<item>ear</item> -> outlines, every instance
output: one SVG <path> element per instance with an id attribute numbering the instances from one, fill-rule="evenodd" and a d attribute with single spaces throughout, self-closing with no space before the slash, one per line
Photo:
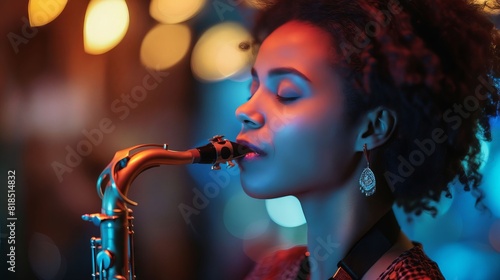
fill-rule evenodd
<path id="1" fill-rule="evenodd" d="M 365 116 L 361 120 L 359 124 L 359 131 L 355 145 L 357 151 L 363 151 L 363 145 L 366 144 L 369 151 L 370 150 L 382 145 L 388 141 L 395 129 L 397 122 L 397 117 L 395 112 L 384 107 L 378 107 L 367 112 Z"/>

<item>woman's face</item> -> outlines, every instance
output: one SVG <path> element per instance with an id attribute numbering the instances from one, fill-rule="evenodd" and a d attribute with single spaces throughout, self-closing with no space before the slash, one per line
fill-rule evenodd
<path id="1" fill-rule="evenodd" d="M 258 154 L 249 154 L 239 161 L 243 188 L 249 195 L 258 198 L 270 198 L 288 195 L 298 195 L 316 190 L 332 187 L 341 183 L 346 179 L 347 169 L 355 154 L 354 143 L 356 132 L 345 121 L 344 95 L 341 91 L 341 81 L 331 65 L 333 50 L 327 33 L 316 27 L 299 21 L 291 21 L 281 26 L 266 38 L 260 48 L 252 71 L 253 77 L 250 99 L 236 110 L 236 116 L 242 123 L 242 128 L 237 138 L 237 142 L 249 145 Z"/>

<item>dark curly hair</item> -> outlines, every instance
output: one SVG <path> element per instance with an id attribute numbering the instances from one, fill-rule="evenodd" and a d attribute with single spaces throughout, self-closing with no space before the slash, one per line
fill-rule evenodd
<path id="1" fill-rule="evenodd" d="M 477 199 L 476 206 L 481 205 L 483 195 L 479 188 L 482 176 L 479 171 L 482 160 L 480 140 L 491 141 L 490 119 L 498 115 L 499 97 L 495 83 L 499 75 L 500 52 L 499 48 L 500 38 L 492 22 L 483 11 L 483 6 L 463 0 L 279 0 L 267 3 L 267 8 L 259 14 L 253 31 L 257 44 L 279 26 L 291 20 L 306 22 L 327 31 L 330 35 L 335 52 L 340 59 L 332 60 L 332 64 L 344 77 L 344 90 L 348 104 L 348 117 L 353 122 L 364 112 L 378 106 L 384 106 L 393 110 L 398 118 L 396 130 L 387 143 L 373 151 L 372 166 L 379 181 L 384 177 L 392 191 L 395 203 L 409 213 L 419 214 L 423 211 L 429 211 L 434 215 L 438 212 L 431 201 L 439 201 L 442 195 L 451 196 L 449 184 L 456 179 L 463 185 L 465 190 L 471 190 Z"/>

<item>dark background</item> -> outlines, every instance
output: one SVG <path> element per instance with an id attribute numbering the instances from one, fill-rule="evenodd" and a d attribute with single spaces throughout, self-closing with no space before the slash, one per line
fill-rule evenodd
<path id="1" fill-rule="evenodd" d="M 206 143 L 209 137 L 220 133 L 233 140 L 240 129 L 233 110 L 247 98 L 248 81 L 228 79 L 216 82 L 199 81 L 191 73 L 189 52 L 176 66 L 162 70 L 157 86 L 125 116 L 112 110 L 112 103 L 143 83 L 143 78 L 155 72 L 141 65 L 139 56 L 142 39 L 157 23 L 149 14 L 149 1 L 127 1 L 130 14 L 130 26 L 122 42 L 110 51 L 100 55 L 88 55 L 83 48 L 83 24 L 88 1 L 69 1 L 61 15 L 46 26 L 28 28 L 27 1 L 2 0 L 0 4 L 0 172 L 0 203 L 1 279 L 90 279 L 91 267 L 89 237 L 100 235 L 97 227 L 80 219 L 82 214 L 100 212 L 101 202 L 96 193 L 96 179 L 117 150 L 143 143 L 168 143 L 173 150 L 183 150 Z M 139 176 L 130 189 L 129 196 L 140 204 L 134 208 L 136 240 L 136 267 L 138 279 L 242 279 L 259 256 L 265 251 L 305 243 L 305 226 L 282 227 L 268 216 L 265 201 L 250 199 L 241 191 L 237 172 L 224 170 L 214 174 L 208 166 L 160 166 Z M 500 142 L 496 141 L 484 145 L 488 160 L 483 169 L 485 173 L 484 188 L 490 213 L 475 210 L 473 196 L 456 188 L 452 199 L 444 199 L 438 206 L 440 213 L 435 220 L 425 213 L 409 224 L 401 211 L 396 212 L 403 228 L 413 240 L 421 241 L 429 255 L 438 262 L 447 279 L 492 279 L 500 277 L 500 191 L 497 183 L 500 178 Z M 191 28 L 193 38 L 190 49 L 207 28 L 224 22 L 235 21 L 248 28 L 254 11 L 242 1 L 207 1 L 201 13 L 184 23 Z M 16 170 L 16 274 L 8 272 L 5 258 L 7 253 L 7 170 Z M 83 130 L 91 132 L 99 128 L 103 120 L 110 122 L 111 131 L 105 132 L 91 151 L 59 178 L 54 170 L 54 163 L 67 164 L 69 149 L 74 149 L 87 139 Z M 196 210 L 187 218 L 181 212 L 187 205 Z M 13 45 L 13 35 L 24 37 L 23 43 Z M 499 136 L 500 125 L 494 122 L 494 136 Z M 208 196 L 205 202 L 198 200 L 200 192 Z"/>

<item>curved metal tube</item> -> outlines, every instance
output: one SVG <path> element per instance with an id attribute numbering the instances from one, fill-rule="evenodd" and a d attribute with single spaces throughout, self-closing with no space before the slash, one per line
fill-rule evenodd
<path id="1" fill-rule="evenodd" d="M 116 152 L 114 157 L 100 175 L 97 182 L 97 192 L 102 201 L 101 213 L 83 215 L 81 219 L 92 222 L 100 228 L 101 238 L 91 238 L 91 245 L 93 257 L 93 279 L 106 280 L 110 279 L 131 280 L 135 279 L 133 255 L 133 237 L 132 210 L 127 208 L 127 204 L 134 205 L 138 204 L 127 197 L 128 189 L 137 176 L 147 169 L 158 165 L 179 165 L 195 163 L 205 163 L 214 164 L 211 169 L 220 169 L 219 163 L 227 163 L 230 167 L 235 165 L 231 161 L 252 151 L 248 148 L 230 141 L 220 136 L 214 136 L 207 145 L 185 151 L 176 151 L 168 150 L 168 145 L 148 144 L 139 145 Z"/>

